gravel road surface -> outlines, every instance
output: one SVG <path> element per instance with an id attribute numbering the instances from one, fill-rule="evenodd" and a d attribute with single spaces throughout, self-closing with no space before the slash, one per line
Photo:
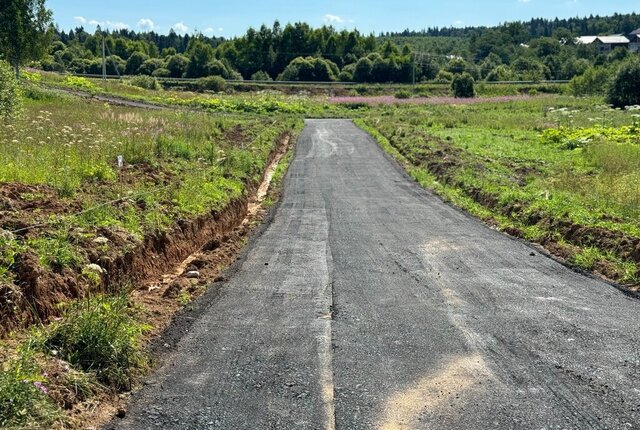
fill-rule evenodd
<path id="1" fill-rule="evenodd" d="M 640 302 L 603 282 L 576 273 L 453 208 L 408 180 L 368 135 L 346 120 L 309 120 L 301 137 L 286 181 L 284 197 L 270 225 L 251 245 L 237 272 L 198 301 L 199 315 L 147 385 L 135 396 L 125 419 L 112 422 L 108 428 L 134 429 L 640 429 Z"/>

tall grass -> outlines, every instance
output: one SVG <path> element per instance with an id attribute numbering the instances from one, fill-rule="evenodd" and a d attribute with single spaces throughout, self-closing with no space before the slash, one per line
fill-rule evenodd
<path id="1" fill-rule="evenodd" d="M 42 336 L 41 349 L 46 352 L 60 357 L 83 371 L 95 373 L 99 382 L 116 389 L 131 389 L 131 377 L 146 366 L 146 357 L 140 342 L 142 335 L 151 328 L 140 323 L 134 318 L 129 298 L 123 294 L 114 297 L 100 296 L 84 299 L 70 305 L 64 317 L 45 329 Z"/>
<path id="2" fill-rule="evenodd" d="M 42 428 L 50 426 L 61 417 L 60 409 L 48 395 L 49 391 L 46 382 L 46 377 L 41 368 L 37 365 L 32 352 L 21 351 L 17 356 L 4 362 L 0 367 L 0 428 Z"/>

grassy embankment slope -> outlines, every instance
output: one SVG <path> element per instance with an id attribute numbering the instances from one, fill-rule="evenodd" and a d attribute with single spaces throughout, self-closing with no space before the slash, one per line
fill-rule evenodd
<path id="1" fill-rule="evenodd" d="M 543 245 L 554 254 L 585 270 L 591 270 L 636 289 L 640 277 L 640 131 L 634 110 L 611 110 L 598 99 L 579 99 L 561 96 L 536 98 L 506 103 L 395 108 L 386 107 L 357 122 L 372 133 L 385 148 L 400 160 L 415 179 L 453 203 L 509 233 Z"/>
<path id="2" fill-rule="evenodd" d="M 289 116 L 291 104 L 280 103 L 267 107 L 255 100 L 252 105 L 257 111 L 270 110 L 272 115 L 255 114 L 230 115 L 181 110 L 148 110 L 108 105 L 61 94 L 31 84 L 26 87 L 25 109 L 21 119 L 5 123 L 0 130 L 0 312 L 5 343 L 0 353 L 4 365 L 0 371 L 0 427 L 22 426 L 51 427 L 74 426 L 65 409 L 78 410 L 77 405 L 95 396 L 129 389 L 148 363 L 143 344 L 144 335 L 153 329 L 148 323 L 149 312 L 131 300 L 130 292 L 149 277 L 159 276 L 165 263 L 178 263 L 193 250 L 191 242 L 208 242 L 243 221 L 249 195 L 255 190 L 279 143 L 301 130 L 301 118 Z M 170 300 L 186 303 L 188 291 Z M 29 332 L 18 328 L 33 325 Z M 122 167 L 118 166 L 118 156 L 122 156 Z"/>

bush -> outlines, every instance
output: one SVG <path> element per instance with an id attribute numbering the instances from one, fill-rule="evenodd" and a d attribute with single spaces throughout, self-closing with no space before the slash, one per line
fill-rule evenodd
<path id="1" fill-rule="evenodd" d="M 15 118 L 21 111 L 22 104 L 20 87 L 14 72 L 8 64 L 0 59 L 0 118 Z"/>
<path id="2" fill-rule="evenodd" d="M 512 71 L 508 66 L 504 65 L 497 66 L 489 72 L 485 80 L 489 82 L 508 81 L 513 81 L 515 77 Z"/>
<path id="3" fill-rule="evenodd" d="M 405 89 L 404 89 L 397 91 L 395 94 L 395 98 L 400 99 L 408 99 L 412 97 L 412 95 L 410 91 Z"/>
<path id="4" fill-rule="evenodd" d="M 602 95 L 606 94 L 611 78 L 611 71 L 604 67 L 589 67 L 582 75 L 573 77 L 569 84 L 570 91 L 574 96 Z"/>
<path id="5" fill-rule="evenodd" d="M 152 75 L 156 70 L 164 68 L 165 65 L 163 60 L 155 58 L 152 58 L 145 61 L 138 69 L 138 73 L 146 75 Z"/>
<path id="6" fill-rule="evenodd" d="M 273 80 L 270 75 L 266 72 L 261 70 L 261 71 L 256 72 L 252 75 L 250 79 L 253 81 L 271 81 Z"/>
<path id="7" fill-rule="evenodd" d="M 620 108 L 627 106 L 640 105 L 640 61 L 634 60 L 622 65 L 615 76 L 608 90 L 607 97 L 608 102 L 615 107 Z"/>
<path id="8" fill-rule="evenodd" d="M 201 78 L 196 81 L 196 88 L 200 91 L 206 91 L 221 92 L 226 89 L 226 81 L 222 77 L 218 76 L 210 76 L 208 77 Z"/>
<path id="9" fill-rule="evenodd" d="M 278 81 L 318 81 L 323 82 L 336 80 L 339 73 L 337 65 L 329 60 L 323 58 L 309 57 L 297 57 L 289 63 L 282 73 L 277 78 Z"/>
<path id="10" fill-rule="evenodd" d="M 97 297 L 84 300 L 71 305 L 62 320 L 51 325 L 44 334 L 42 347 L 47 353 L 52 353 L 87 372 L 94 372 L 99 382 L 117 389 L 129 389 L 132 374 L 146 365 L 146 358 L 139 344 L 139 338 L 150 328 L 141 324 L 134 319 L 129 308 L 129 300 L 125 294 L 117 297 Z"/>
<path id="11" fill-rule="evenodd" d="M 171 71 L 165 68 L 160 68 L 153 71 L 152 74 L 153 77 L 162 77 L 164 78 L 171 77 Z"/>
<path id="12" fill-rule="evenodd" d="M 449 83 L 453 82 L 454 74 L 445 70 L 440 70 L 437 74 L 434 80 L 438 83 Z"/>
<path id="13" fill-rule="evenodd" d="M 373 62 L 369 58 L 363 57 L 356 63 L 353 73 L 353 80 L 357 82 L 371 82 L 372 76 Z"/>
<path id="14" fill-rule="evenodd" d="M 474 86 L 475 82 L 472 76 L 466 72 L 455 76 L 452 82 L 451 86 L 454 96 L 458 98 L 470 98 L 475 97 L 475 90 Z"/>
<path id="15" fill-rule="evenodd" d="M 149 58 L 146 54 L 139 52 L 134 52 L 129 58 L 126 62 L 125 69 L 125 74 L 132 75 L 140 73 L 139 70 L 141 67 Z"/>
<path id="16" fill-rule="evenodd" d="M 342 70 L 344 71 L 341 71 L 338 77 L 338 80 L 341 82 L 352 82 L 353 80 L 353 74 L 346 70 Z"/>
<path id="17" fill-rule="evenodd" d="M 184 77 L 187 71 L 190 61 L 188 57 L 184 55 L 180 54 L 176 54 L 167 58 L 166 69 L 170 71 L 170 76 L 176 78 L 180 78 Z"/>
<path id="18" fill-rule="evenodd" d="M 160 90 L 161 87 L 158 80 L 154 77 L 147 76 L 143 75 L 133 77 L 129 81 L 130 85 L 145 89 L 152 90 Z"/>
<path id="19" fill-rule="evenodd" d="M 73 76 L 67 76 L 64 82 L 66 85 L 74 87 L 80 89 L 90 91 L 98 91 L 100 88 L 88 79 L 83 77 Z"/>

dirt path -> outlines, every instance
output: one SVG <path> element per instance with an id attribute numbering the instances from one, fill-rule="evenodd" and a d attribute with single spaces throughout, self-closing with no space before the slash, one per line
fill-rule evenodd
<path id="1" fill-rule="evenodd" d="M 79 90 L 75 90 L 57 87 L 48 87 L 51 89 L 58 92 L 86 99 L 107 103 L 114 105 L 136 108 L 157 110 L 164 109 L 178 109 L 178 107 L 173 106 L 161 105 L 140 101 L 136 101 L 121 97 L 115 96 L 99 95 Z"/>
<path id="2" fill-rule="evenodd" d="M 601 281 L 580 275 L 451 207 L 406 179 L 398 166 L 387 158 L 370 138 L 348 121 L 308 121 L 287 178 L 284 198 L 270 226 L 251 244 L 236 273 L 219 288 L 212 289 L 199 300 L 195 319 L 163 365 L 136 396 L 124 420 L 114 421 L 109 428 L 128 429 L 503 429 L 638 429 L 640 421 L 640 303 Z"/>

